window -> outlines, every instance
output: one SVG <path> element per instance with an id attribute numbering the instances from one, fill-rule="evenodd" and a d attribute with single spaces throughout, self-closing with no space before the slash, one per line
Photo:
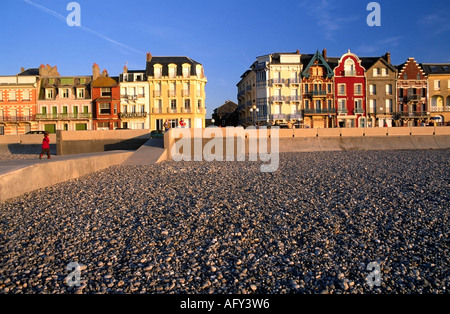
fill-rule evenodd
<path id="1" fill-rule="evenodd" d="M 67 115 L 68 111 L 68 107 L 67 106 L 63 106 L 62 109 L 62 113 L 65 115 Z"/>
<path id="2" fill-rule="evenodd" d="M 197 106 L 199 110 L 202 106 L 202 101 L 200 98 L 197 102 Z"/>
<path id="3" fill-rule="evenodd" d="M 388 68 L 383 68 L 382 71 L 382 75 L 383 77 L 387 77 L 388 75 Z"/>
<path id="4" fill-rule="evenodd" d="M 197 84 L 197 97 L 201 97 L 201 84 Z"/>
<path id="5" fill-rule="evenodd" d="M 356 75 L 355 66 L 354 61 L 352 59 L 348 59 L 345 61 L 344 68 L 345 72 L 345 76 L 352 76 Z"/>
<path id="6" fill-rule="evenodd" d="M 374 84 L 370 84 L 369 87 L 369 95 L 376 95 L 376 85 Z"/>
<path id="7" fill-rule="evenodd" d="M 386 99 L 386 113 L 391 113 L 393 108 L 393 100 L 391 99 Z"/>
<path id="8" fill-rule="evenodd" d="M 347 112 L 346 105 L 346 100 L 344 99 L 339 99 L 338 102 L 338 111 L 341 112 L 345 112 L 343 113 Z"/>
<path id="9" fill-rule="evenodd" d="M 392 84 L 386 84 L 386 95 L 392 95 L 393 93 L 393 91 Z"/>
<path id="10" fill-rule="evenodd" d="M 346 84 L 338 84 L 338 95 L 344 95 L 346 94 L 345 87 L 346 89 Z"/>
<path id="11" fill-rule="evenodd" d="M 355 95 L 362 95 L 362 84 L 355 84 Z"/>
<path id="12" fill-rule="evenodd" d="M 440 80 L 435 80 L 434 83 L 434 90 L 440 90 L 441 87 Z"/>
<path id="13" fill-rule="evenodd" d="M 162 77 L 162 73 L 161 69 L 162 71 L 161 67 L 156 67 L 155 65 L 154 70 L 154 76 L 157 80 L 158 79 Z"/>
<path id="14" fill-rule="evenodd" d="M 107 122 L 98 122 L 97 125 L 97 129 L 102 130 L 109 130 L 109 123 Z"/>
<path id="15" fill-rule="evenodd" d="M 110 115 L 111 113 L 110 104 L 108 103 L 100 103 L 99 106 L 99 114 L 102 115 Z"/>
<path id="16" fill-rule="evenodd" d="M 375 113 L 376 111 L 376 100 L 374 99 L 370 99 L 369 102 L 369 113 Z"/>
<path id="17" fill-rule="evenodd" d="M 9 101 L 16 101 L 16 91 L 10 91 L 9 94 Z"/>
<path id="18" fill-rule="evenodd" d="M 101 96 L 104 97 L 111 97 L 111 88 L 101 88 Z"/>
<path id="19" fill-rule="evenodd" d="M 29 101 L 30 99 L 30 91 L 28 90 L 24 90 L 23 92 L 22 99 L 25 101 Z"/>
<path id="20" fill-rule="evenodd" d="M 190 109 L 191 105 L 190 104 L 190 99 L 185 99 L 184 104 L 185 109 Z"/>
<path id="21" fill-rule="evenodd" d="M 65 88 L 61 88 L 63 89 L 60 89 L 61 97 L 62 98 L 69 98 L 69 89 Z"/>
<path id="22" fill-rule="evenodd" d="M 376 77 L 380 76 L 381 72 L 380 74 L 380 68 L 374 68 L 373 71 L 373 76 Z"/>
<path id="23" fill-rule="evenodd" d="M 357 113 L 362 113 L 363 110 L 362 105 L 362 100 L 360 99 L 356 99 L 355 102 L 355 109 Z"/>
<path id="24" fill-rule="evenodd" d="M 309 100 L 305 100 L 305 109 L 309 109 Z"/>
<path id="25" fill-rule="evenodd" d="M 328 109 L 332 109 L 332 100 L 330 99 L 327 100 Z"/>
<path id="26" fill-rule="evenodd" d="M 88 114 L 89 112 L 89 106 L 83 106 L 83 112 L 84 114 Z"/>
<path id="27" fill-rule="evenodd" d="M 189 78 L 190 74 L 190 68 L 186 66 L 184 66 L 183 69 L 183 77 L 185 78 Z"/>
<path id="28" fill-rule="evenodd" d="M 3 101 L 3 91 L 0 91 L 0 101 Z"/>
<path id="29" fill-rule="evenodd" d="M 176 76 L 176 71 L 175 73 L 176 68 L 173 66 L 169 66 L 169 78 L 175 78 Z"/>
<path id="30" fill-rule="evenodd" d="M 309 91 L 309 84 L 305 84 L 304 86 L 305 90 L 305 93 L 308 93 Z"/>
<path id="31" fill-rule="evenodd" d="M 141 97 L 145 97 L 145 88 L 143 87 L 139 87 L 139 96 Z"/>
<path id="32" fill-rule="evenodd" d="M 332 84 L 327 84 L 327 93 L 332 93 Z"/>
<path id="33" fill-rule="evenodd" d="M 169 108 L 172 110 L 176 110 L 177 108 L 177 103 L 176 99 L 172 99 L 170 103 L 171 107 Z"/>
<path id="34" fill-rule="evenodd" d="M 85 89 L 83 88 L 77 88 L 77 98 L 84 99 L 85 97 Z"/>

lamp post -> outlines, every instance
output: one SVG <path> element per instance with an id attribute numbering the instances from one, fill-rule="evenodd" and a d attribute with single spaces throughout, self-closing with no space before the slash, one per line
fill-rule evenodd
<path id="1" fill-rule="evenodd" d="M 255 125 L 257 112 L 259 112 L 259 107 L 258 109 L 256 105 L 254 105 L 250 108 L 250 112 L 252 113 L 252 120 L 254 125 Z"/>

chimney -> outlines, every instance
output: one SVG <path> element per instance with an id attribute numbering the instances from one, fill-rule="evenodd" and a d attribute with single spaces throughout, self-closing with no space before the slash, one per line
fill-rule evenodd
<path id="1" fill-rule="evenodd" d="M 22 73 L 26 70 L 25 69 L 24 67 L 21 67 L 20 73 Z"/>
<path id="2" fill-rule="evenodd" d="M 92 68 L 94 70 L 92 71 L 93 75 L 93 80 L 95 80 L 100 77 L 100 71 L 99 67 L 95 62 Z"/>
<path id="3" fill-rule="evenodd" d="M 390 65 L 391 63 L 391 56 L 390 52 L 387 52 L 385 55 L 385 59 Z"/>
<path id="4" fill-rule="evenodd" d="M 151 61 L 152 57 L 151 53 L 147 53 L 146 57 L 146 61 L 149 62 Z"/>
<path id="5" fill-rule="evenodd" d="M 127 65 L 127 63 L 126 63 L 123 69 L 123 73 L 125 73 L 126 74 L 128 70 Z"/>
<path id="6" fill-rule="evenodd" d="M 328 61 L 327 56 L 327 50 L 325 47 L 322 52 L 322 54 L 325 60 Z"/>

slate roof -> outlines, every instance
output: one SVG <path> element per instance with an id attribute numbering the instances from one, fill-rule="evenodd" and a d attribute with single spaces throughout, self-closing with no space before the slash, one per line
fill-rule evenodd
<path id="1" fill-rule="evenodd" d="M 438 64 L 423 63 L 419 65 L 421 65 L 424 71 L 427 75 L 438 74 L 450 74 L 450 63 Z"/>
<path id="2" fill-rule="evenodd" d="M 153 56 L 151 60 L 146 64 L 146 76 L 154 76 L 154 64 L 162 64 L 162 76 L 169 76 L 168 69 L 168 64 L 177 64 L 177 71 L 176 76 L 182 76 L 182 64 L 186 63 L 191 65 L 191 75 L 196 75 L 196 65 L 200 65 L 202 64 L 188 57 L 184 56 L 176 56 L 172 57 L 168 56 Z"/>
<path id="3" fill-rule="evenodd" d="M 39 76 L 39 68 L 32 68 L 28 69 L 18 74 L 20 76 Z"/>

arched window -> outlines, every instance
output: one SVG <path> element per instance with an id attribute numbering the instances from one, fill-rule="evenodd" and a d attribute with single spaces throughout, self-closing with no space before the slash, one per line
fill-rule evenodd
<path id="1" fill-rule="evenodd" d="M 346 60 L 344 64 L 345 75 L 348 76 L 357 74 L 355 72 L 355 64 L 353 60 L 349 58 L 349 59 Z"/>

